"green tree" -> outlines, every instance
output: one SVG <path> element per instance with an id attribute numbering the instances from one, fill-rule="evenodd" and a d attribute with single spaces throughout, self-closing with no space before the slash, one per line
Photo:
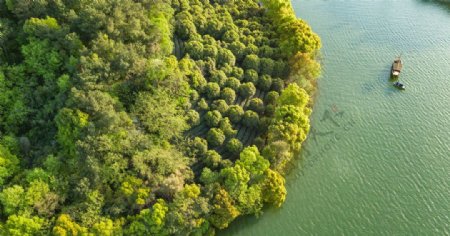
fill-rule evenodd
<path id="1" fill-rule="evenodd" d="M 211 223 L 216 227 L 220 229 L 226 228 L 240 213 L 234 205 L 234 201 L 229 195 L 227 191 L 223 189 L 219 189 L 217 193 L 214 198 L 213 204 L 213 208 L 212 213 L 210 219 Z"/>
<path id="2" fill-rule="evenodd" d="M 52 231 L 54 235 L 59 236 L 73 235 L 73 236 L 86 234 L 88 229 L 82 226 L 81 226 L 72 220 L 72 218 L 67 214 L 61 214 L 57 219 L 53 228 Z"/>
<path id="3" fill-rule="evenodd" d="M 279 140 L 281 141 L 276 141 L 271 143 L 263 149 L 263 155 L 270 161 L 271 165 L 271 169 L 272 169 L 281 173 L 285 170 L 288 164 L 292 159 L 293 158 L 293 154 L 290 150 L 290 148 L 289 144 L 284 141 Z"/>
<path id="4" fill-rule="evenodd" d="M 240 154 L 240 158 L 236 161 L 236 165 L 242 166 L 244 168 L 250 173 L 252 177 L 259 176 L 263 174 L 269 167 L 270 164 L 268 160 L 267 160 L 261 155 L 260 154 L 256 146 L 249 146 L 251 147 L 246 147 Z"/>
<path id="5" fill-rule="evenodd" d="M 234 138 L 232 138 L 227 142 L 226 147 L 227 151 L 228 151 L 234 155 L 238 154 L 242 151 L 243 145 L 238 139 Z"/>
<path id="6" fill-rule="evenodd" d="M 256 70 L 252 69 L 247 69 L 249 70 L 245 70 L 244 77 L 244 81 L 247 82 L 251 82 L 255 84 L 258 82 L 258 72 Z"/>
<path id="7" fill-rule="evenodd" d="M 18 185 L 13 185 L 13 186 L 5 188 L 0 194 L 0 201 L 2 204 L 4 213 L 8 215 L 11 215 L 21 213 L 27 208 L 27 203 L 25 199 L 25 191 L 22 186 Z"/>
<path id="8" fill-rule="evenodd" d="M 45 80 L 50 81 L 56 79 L 57 75 L 62 64 L 62 58 L 56 48 L 51 47 L 51 42 L 48 40 L 38 40 L 33 39 L 26 45 L 22 46 L 22 53 L 24 57 L 24 63 L 26 66 L 27 71 L 38 76 L 42 76 Z"/>
<path id="9" fill-rule="evenodd" d="M 59 35 L 54 35 L 57 34 L 61 29 L 61 28 L 56 19 L 52 17 L 47 16 L 45 19 L 33 18 L 33 17 L 25 21 L 23 28 L 23 31 L 29 35 L 41 38 L 52 38 Z"/>
<path id="10" fill-rule="evenodd" d="M 222 116 L 220 112 L 216 110 L 212 110 L 214 111 L 208 111 L 205 116 L 205 122 L 208 127 L 218 127 L 219 123 L 222 118 Z"/>
<path id="11" fill-rule="evenodd" d="M 215 183 L 218 181 L 219 175 L 217 172 L 211 170 L 210 168 L 206 167 L 204 168 L 203 169 L 200 178 L 200 180 L 203 184 L 208 185 L 210 185 Z"/>
<path id="12" fill-rule="evenodd" d="M 228 193 L 234 198 L 237 198 L 240 194 L 246 190 L 248 186 L 248 182 L 250 179 L 250 173 L 241 165 L 235 165 L 235 166 L 223 168 L 220 172 L 220 176 L 223 180 L 223 184 Z"/>
<path id="13" fill-rule="evenodd" d="M 207 101 L 203 98 L 201 98 L 198 102 L 198 107 L 202 110 L 207 110 L 209 109 L 209 105 Z"/>
<path id="14" fill-rule="evenodd" d="M 236 61 L 236 59 L 234 55 L 230 50 L 221 48 L 223 49 L 218 51 L 218 58 L 217 62 L 219 67 L 222 66 L 227 65 L 234 66 Z"/>
<path id="15" fill-rule="evenodd" d="M 35 216 L 31 217 L 32 216 L 20 215 L 12 215 L 8 217 L 8 218 L 5 224 L 0 230 L 3 235 L 18 236 L 30 236 L 35 235 L 44 234 L 43 229 L 45 224 L 45 220 Z"/>
<path id="16" fill-rule="evenodd" d="M 270 91 L 267 95 L 265 99 L 265 103 L 268 104 L 275 104 L 278 99 L 279 95 L 278 92 L 274 91 Z"/>
<path id="17" fill-rule="evenodd" d="M 212 147 L 216 147 L 222 145 L 225 140 L 225 136 L 222 130 L 221 130 L 217 128 L 212 128 L 208 131 L 207 136 L 208 144 L 212 146 Z"/>
<path id="18" fill-rule="evenodd" d="M 269 76 L 273 74 L 273 72 L 275 64 L 273 60 L 269 58 L 261 58 L 260 61 L 260 70 L 261 74 L 265 75 L 269 75 Z"/>
<path id="19" fill-rule="evenodd" d="M 264 185 L 263 190 L 264 201 L 269 203 L 277 207 L 280 207 L 284 202 L 285 201 L 287 192 L 285 186 L 285 179 L 277 172 L 270 169 L 267 169 L 265 174 L 266 176 Z"/>
<path id="20" fill-rule="evenodd" d="M 227 103 L 224 99 L 219 99 L 214 101 L 213 101 L 211 105 L 211 108 L 218 111 L 222 114 L 226 114 L 227 111 L 229 107 Z"/>
<path id="21" fill-rule="evenodd" d="M 0 144 L 0 186 L 3 186 L 8 178 L 12 176 L 17 172 L 19 171 L 19 160 L 15 155 L 11 154 L 9 150 L 5 147 Z"/>
<path id="22" fill-rule="evenodd" d="M 242 118 L 242 122 L 245 126 L 253 128 L 257 128 L 260 122 L 259 119 L 259 115 L 255 112 L 251 110 L 246 110 Z"/>
<path id="23" fill-rule="evenodd" d="M 285 89 L 284 89 L 280 96 L 278 100 L 278 103 L 282 105 L 293 105 L 300 109 L 303 109 L 307 104 L 309 100 L 309 97 L 307 93 L 301 88 L 296 84 L 291 84 Z"/>
<path id="24" fill-rule="evenodd" d="M 237 91 L 239 88 L 241 83 L 237 78 L 233 77 L 229 77 L 229 79 L 228 77 L 225 83 L 225 86 L 235 91 Z"/>
<path id="25" fill-rule="evenodd" d="M 203 161 L 205 164 L 207 166 L 212 169 L 216 169 L 218 168 L 220 163 L 222 159 L 222 158 L 219 153 L 218 153 L 214 150 L 208 150 L 206 153 L 205 157 Z"/>
<path id="26" fill-rule="evenodd" d="M 205 155 L 208 149 L 208 144 L 206 140 L 199 137 L 195 137 L 192 142 L 191 146 L 193 154 L 196 156 L 197 156 L 201 157 Z"/>
<path id="27" fill-rule="evenodd" d="M 231 88 L 224 88 L 221 93 L 221 97 L 228 105 L 232 105 L 234 102 L 236 98 L 236 94 L 234 90 Z"/>
<path id="28" fill-rule="evenodd" d="M 256 71 L 257 72 L 259 72 L 260 66 L 260 60 L 258 56 L 254 54 L 250 54 L 252 55 L 247 55 L 244 60 L 242 64 L 244 69 L 252 69 Z"/>
<path id="29" fill-rule="evenodd" d="M 210 99 L 214 99 L 220 96 L 220 87 L 217 83 L 211 82 L 210 82 L 205 86 L 204 90 L 206 94 L 206 96 Z"/>
<path id="30" fill-rule="evenodd" d="M 186 54 L 187 52 L 191 57 L 191 58 L 195 60 L 199 60 L 203 58 L 203 52 L 204 48 L 203 44 L 199 41 L 193 40 L 189 40 L 185 45 Z"/>
<path id="31" fill-rule="evenodd" d="M 233 127 L 228 117 L 226 117 L 222 119 L 219 124 L 219 127 L 223 132 L 227 138 L 235 136 L 237 133 L 237 131 L 233 129 Z"/>
<path id="32" fill-rule="evenodd" d="M 272 85 L 272 78 L 268 75 L 264 75 L 260 77 L 258 81 L 258 88 L 262 90 L 263 91 L 269 91 Z"/>
<path id="33" fill-rule="evenodd" d="M 169 207 L 163 199 L 158 199 L 156 203 L 152 207 L 151 209 L 146 209 L 142 210 L 139 214 L 131 218 L 131 223 L 124 231 L 125 234 L 136 235 L 169 235 L 164 228 L 166 220 L 166 215 L 169 211 Z M 113 233 L 117 233 L 117 231 L 113 231 Z"/>
<path id="34" fill-rule="evenodd" d="M 200 124 L 200 116 L 198 112 L 194 110 L 189 110 L 187 113 L 187 123 L 191 126 L 196 126 Z"/>
<path id="35" fill-rule="evenodd" d="M 248 108 L 249 109 L 256 112 L 260 114 L 264 111 L 264 105 L 263 101 L 259 98 L 252 98 L 249 103 Z"/>
<path id="36" fill-rule="evenodd" d="M 229 118 L 231 122 L 236 123 L 240 122 L 242 118 L 243 114 L 244 116 L 244 111 L 241 106 L 237 105 L 231 105 L 228 110 L 227 115 Z"/>
<path id="37" fill-rule="evenodd" d="M 284 89 L 285 85 L 284 81 L 282 79 L 278 78 L 274 78 L 272 81 L 272 90 L 277 91 L 275 92 L 280 92 Z"/>
<path id="38" fill-rule="evenodd" d="M 240 95 L 244 97 L 245 98 L 251 97 L 252 96 L 256 93 L 256 89 L 253 83 L 249 82 L 242 84 L 241 85 L 239 88 Z"/>
<path id="39" fill-rule="evenodd" d="M 88 125 L 88 121 L 89 115 L 79 110 L 74 110 L 67 108 L 62 108 L 58 113 L 55 119 L 56 120 L 56 124 L 58 128 L 57 139 L 58 143 L 62 146 L 65 153 L 72 157 L 76 157 L 76 141 L 82 137 L 83 129 Z"/>
<path id="40" fill-rule="evenodd" d="M 156 135 L 164 139 L 169 139 L 173 137 L 178 136 L 185 130 L 189 127 L 188 126 L 182 110 L 178 106 L 176 100 L 172 99 L 166 92 L 159 91 L 154 94 L 146 92 L 141 92 L 138 96 L 136 102 L 133 107 L 133 111 L 139 119 L 142 124 L 146 129 L 146 131 L 154 135 Z"/>

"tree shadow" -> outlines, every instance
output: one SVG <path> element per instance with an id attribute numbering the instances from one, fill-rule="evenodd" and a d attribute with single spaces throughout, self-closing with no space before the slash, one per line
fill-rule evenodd
<path id="1" fill-rule="evenodd" d="M 421 0 L 419 1 L 425 4 L 432 4 L 437 6 L 445 10 L 449 13 L 450 13 L 450 0 Z"/>

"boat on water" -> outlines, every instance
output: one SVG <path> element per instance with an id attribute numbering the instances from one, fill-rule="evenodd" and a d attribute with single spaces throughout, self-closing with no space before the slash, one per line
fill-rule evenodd
<path id="1" fill-rule="evenodd" d="M 401 90 L 405 90 L 405 85 L 403 85 L 403 84 L 399 82 L 396 82 L 392 85 L 395 85 L 393 86 Z"/>
<path id="2" fill-rule="evenodd" d="M 402 62 L 400 58 L 401 57 L 399 57 L 395 59 L 392 65 L 391 70 L 391 75 L 394 77 L 398 77 L 400 74 L 402 67 Z"/>

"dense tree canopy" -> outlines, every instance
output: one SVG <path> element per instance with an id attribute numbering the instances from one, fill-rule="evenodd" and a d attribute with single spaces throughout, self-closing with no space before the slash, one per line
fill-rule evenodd
<path id="1" fill-rule="evenodd" d="M 213 235 L 217 229 L 224 229 L 239 215 L 261 215 L 264 204 L 280 207 L 286 197 L 284 174 L 287 167 L 299 150 L 309 130 L 310 97 L 314 92 L 320 66 L 315 59 L 321 42 L 305 22 L 295 17 L 290 1 L 284 0 L 238 0 L 231 1 L 163 0 L 112 0 L 92 1 L 0 0 L 0 235 Z"/>

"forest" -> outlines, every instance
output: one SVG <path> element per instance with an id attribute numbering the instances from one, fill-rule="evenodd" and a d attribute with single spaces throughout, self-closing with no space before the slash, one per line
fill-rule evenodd
<path id="1" fill-rule="evenodd" d="M 289 0 L 99 0 L 0 0 L 0 235 L 213 235 L 242 215 L 261 215 L 264 207 L 280 207 L 286 198 L 285 175 L 307 135 L 316 82 L 321 69 L 317 60 L 321 40 L 303 20 L 296 18 Z"/>

